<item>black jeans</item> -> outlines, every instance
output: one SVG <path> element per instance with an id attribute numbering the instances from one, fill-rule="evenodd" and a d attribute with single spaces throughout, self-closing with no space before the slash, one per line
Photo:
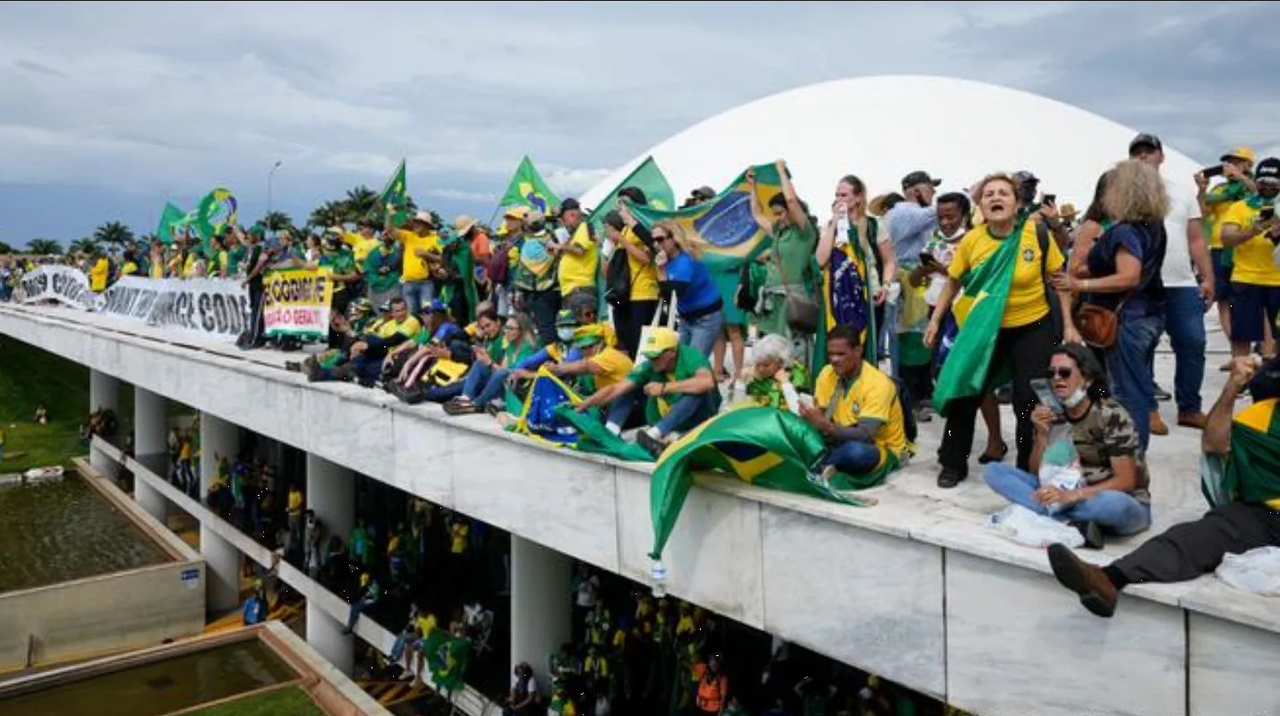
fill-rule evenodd
<path id="1" fill-rule="evenodd" d="M 632 301 L 620 307 L 615 307 L 614 314 L 615 329 L 618 342 L 623 350 L 634 359 L 637 354 L 642 329 L 652 321 L 660 302 L 655 299 L 644 301 Z"/>
<path id="2" fill-rule="evenodd" d="M 1226 554 L 1240 554 L 1255 548 L 1271 545 L 1280 546 L 1280 514 L 1264 505 L 1233 503 L 1211 510 L 1197 521 L 1176 525 L 1148 541 L 1128 555 L 1112 564 L 1132 583 L 1152 582 L 1165 583 L 1191 580 L 1216 569 Z"/>
<path id="3" fill-rule="evenodd" d="M 556 342 L 557 338 L 556 325 L 556 316 L 560 309 L 561 292 L 557 287 L 549 290 L 521 292 L 523 307 L 534 323 L 540 340 L 543 345 L 549 345 Z"/>
<path id="4" fill-rule="evenodd" d="M 1022 327 L 1003 329 L 999 332 L 982 394 L 978 396 L 953 400 L 949 406 L 944 436 L 939 452 L 939 461 L 944 468 L 949 468 L 964 476 L 968 475 L 968 459 L 971 454 L 976 418 L 983 395 L 995 388 L 994 380 L 1002 368 L 1009 366 L 1013 373 L 1012 396 L 1016 419 L 1017 464 L 1019 469 L 1028 470 L 1034 439 L 1034 429 L 1029 415 L 1038 401 L 1030 385 L 1031 379 L 1045 376 L 1052 352 L 1058 344 L 1052 322 L 1046 317 Z"/>

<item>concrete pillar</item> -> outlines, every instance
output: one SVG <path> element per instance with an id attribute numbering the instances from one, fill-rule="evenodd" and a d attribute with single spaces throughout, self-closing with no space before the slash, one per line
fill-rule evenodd
<path id="1" fill-rule="evenodd" d="M 239 429 L 235 424 L 221 419 L 209 413 L 200 413 L 200 455 L 199 474 L 202 500 L 217 473 L 217 459 L 224 458 L 233 461 L 239 452 Z"/>
<path id="2" fill-rule="evenodd" d="M 306 637 L 308 644 L 335 667 L 347 676 L 352 676 L 354 669 L 354 637 L 343 634 L 343 625 L 309 600 L 306 606 Z"/>
<path id="3" fill-rule="evenodd" d="M 322 524 L 326 535 L 338 535 L 345 540 L 354 524 L 355 476 L 352 471 L 308 452 L 306 460 L 307 476 L 305 491 L 307 509 L 312 509 Z"/>
<path id="4" fill-rule="evenodd" d="M 161 395 L 134 386 L 134 454 L 136 459 L 157 474 L 163 476 L 168 475 L 167 462 L 166 399 Z M 167 502 L 161 493 L 146 482 L 134 480 L 134 498 L 143 509 L 162 523 L 166 524 Z"/>
<path id="5" fill-rule="evenodd" d="M 235 609 L 240 605 L 240 584 L 239 580 L 241 564 L 239 551 L 231 544 L 203 523 L 200 530 L 201 540 L 201 551 L 206 561 L 207 587 L 207 610 L 217 613 Z M 239 434 L 237 425 L 203 412 L 200 416 L 200 498 L 202 502 L 217 471 L 217 457 L 233 458 L 239 451 Z"/>
<path id="6" fill-rule="evenodd" d="M 119 419 L 118 401 L 119 387 L 118 380 L 114 377 L 95 370 L 90 370 L 90 398 L 89 411 L 93 412 L 101 408 L 110 410 L 116 413 Z M 97 472 L 107 478 L 114 479 L 117 472 L 117 464 L 104 454 L 91 448 L 90 453 L 90 464 Z M 87 420 L 87 415 L 80 418 Z"/>
<path id="7" fill-rule="evenodd" d="M 202 524 L 200 530 L 200 544 L 202 555 L 206 563 L 206 608 L 210 613 L 219 614 L 236 610 L 240 605 L 240 588 L 239 577 L 241 569 L 241 555 L 234 545 L 216 533 L 209 527 Z"/>
<path id="8" fill-rule="evenodd" d="M 511 667 L 526 661 L 534 668 L 539 686 L 549 687 L 550 678 L 545 672 L 550 655 L 559 649 L 560 645 L 571 640 L 572 608 L 570 596 L 572 565 L 569 557 L 513 534 L 511 540 Z"/>

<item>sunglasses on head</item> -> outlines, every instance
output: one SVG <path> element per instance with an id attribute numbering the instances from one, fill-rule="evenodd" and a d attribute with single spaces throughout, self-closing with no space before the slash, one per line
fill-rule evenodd
<path id="1" fill-rule="evenodd" d="M 1065 380 L 1071 377 L 1075 369 L 1068 367 L 1050 367 L 1047 371 L 1047 377 L 1051 380 L 1056 377 L 1060 379 Z"/>

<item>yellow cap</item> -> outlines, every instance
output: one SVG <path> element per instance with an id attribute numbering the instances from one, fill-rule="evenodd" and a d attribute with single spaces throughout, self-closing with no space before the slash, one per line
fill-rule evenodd
<path id="1" fill-rule="evenodd" d="M 371 579 L 370 575 L 367 573 L 363 573 L 360 578 L 360 583 L 362 587 L 366 586 L 370 583 Z"/>
<path id="2" fill-rule="evenodd" d="M 515 206 L 509 208 L 504 212 L 503 217 L 508 218 L 518 219 L 523 221 L 529 214 L 529 208 L 524 206 Z"/>
<path id="3" fill-rule="evenodd" d="M 1251 148 L 1243 146 L 1238 146 L 1221 155 L 1220 161 L 1226 161 L 1233 158 L 1245 160 L 1251 164 L 1256 161 L 1256 154 Z"/>
<path id="4" fill-rule="evenodd" d="M 668 350 L 676 348 L 678 344 L 678 334 L 673 330 L 666 327 L 655 327 L 647 333 L 640 349 L 641 354 L 649 358 L 654 358 Z"/>

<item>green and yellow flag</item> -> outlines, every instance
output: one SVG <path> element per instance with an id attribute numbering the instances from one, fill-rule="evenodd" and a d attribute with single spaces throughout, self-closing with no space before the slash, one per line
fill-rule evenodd
<path id="1" fill-rule="evenodd" d="M 525 206 L 547 214 L 559 206 L 560 200 L 547 184 L 535 167 L 529 157 L 524 156 L 498 206 L 503 209 L 518 206 Z"/>
<path id="2" fill-rule="evenodd" d="M 599 202 L 593 211 L 590 222 L 597 236 L 604 236 L 603 216 L 616 207 L 618 194 L 623 188 L 634 187 L 644 192 L 649 207 L 661 211 L 672 211 L 675 207 L 674 192 L 653 157 L 648 157 Z"/>
<path id="3" fill-rule="evenodd" d="M 831 485 L 822 480 L 816 467 L 827 450 L 821 434 L 800 416 L 768 407 L 741 407 L 721 414 L 705 422 L 666 449 L 657 463 L 651 479 L 651 518 L 654 540 L 649 557 L 658 560 L 673 530 L 698 470 L 716 470 L 734 475 L 752 485 L 813 496 L 853 505 L 865 505 L 871 502 L 842 494 L 837 489 L 870 488 L 871 484 L 854 484 L 845 477 L 833 478 Z"/>
<path id="4" fill-rule="evenodd" d="M 397 168 L 392 174 L 380 195 L 380 205 L 384 210 L 388 204 L 398 207 L 403 207 L 407 201 L 406 162 L 403 158 Z"/>
<path id="5" fill-rule="evenodd" d="M 961 328 L 944 362 L 935 387 L 934 402 L 937 411 L 945 416 L 950 403 L 953 399 L 980 396 L 987 386 L 988 370 L 1002 323 L 1021 244 L 1024 220 L 1016 224 L 1014 230 L 983 263 L 967 272 L 961 279 L 962 290 L 953 303 L 953 312 Z"/>
<path id="6" fill-rule="evenodd" d="M 632 207 L 632 213 L 638 221 L 648 227 L 664 220 L 672 220 L 681 226 L 688 237 L 702 246 L 702 261 L 709 270 L 731 270 L 755 255 L 766 235 L 764 231 L 756 222 L 751 210 L 750 188 L 744 171 L 715 198 L 699 206 L 683 209 L 661 209 L 653 205 Z M 755 166 L 756 192 L 762 206 L 767 207 L 768 201 L 782 190 L 780 178 L 775 164 Z"/>
<path id="7" fill-rule="evenodd" d="M 464 678 L 469 665 L 470 655 L 470 643 L 464 638 L 454 637 L 442 629 L 436 628 L 426 638 L 423 650 L 436 691 L 447 697 L 456 691 L 465 687 Z"/>
<path id="8" fill-rule="evenodd" d="M 179 226 L 185 217 L 185 213 L 175 205 L 167 202 L 155 233 L 156 237 L 164 244 L 171 244 L 174 239 L 173 232 L 175 228 Z"/>

